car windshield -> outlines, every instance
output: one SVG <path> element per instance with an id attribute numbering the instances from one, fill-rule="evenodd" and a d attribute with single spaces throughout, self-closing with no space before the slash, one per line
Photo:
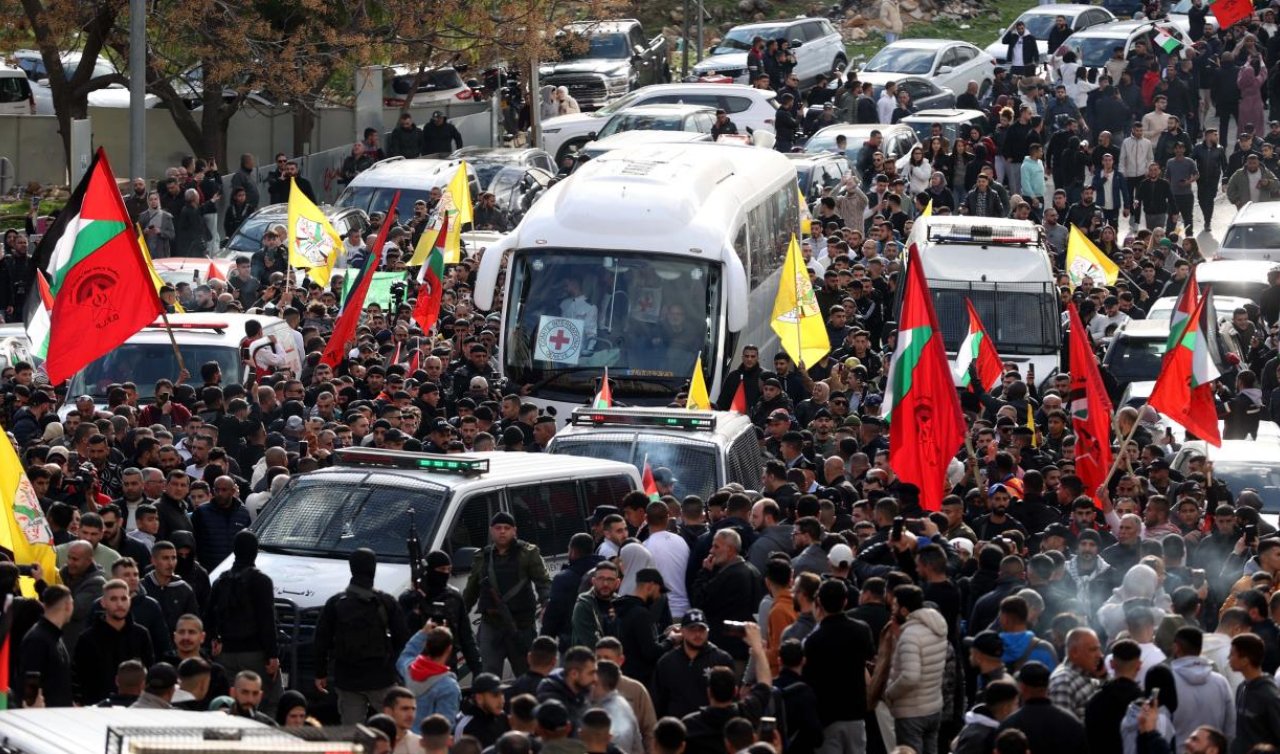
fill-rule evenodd
<path id="1" fill-rule="evenodd" d="M 1083 37 L 1078 34 L 1070 37 L 1064 42 L 1064 46 L 1076 53 L 1082 66 L 1092 68 L 1102 68 L 1112 56 L 1117 47 L 1123 48 L 1126 40 L 1113 37 L 1099 37 L 1095 36 Z"/>
<path id="2" fill-rule="evenodd" d="M 1188 14 L 1192 6 L 1192 0 L 1180 0 L 1180 1 L 1171 6 L 1169 13 L 1176 14 L 1184 15 Z"/>
<path id="3" fill-rule="evenodd" d="M 602 139 L 617 133 L 636 130 L 661 131 L 673 131 L 692 130 L 685 128 L 686 124 L 685 116 L 680 114 L 657 114 L 633 111 L 629 111 L 614 116 L 597 134 L 597 140 Z"/>
<path id="4" fill-rule="evenodd" d="M 149 400 L 154 397 L 154 384 L 161 379 L 175 380 L 180 373 L 171 344 L 167 340 L 159 343 L 125 343 L 104 356 L 92 362 L 72 378 L 69 387 L 70 395 L 91 395 L 96 403 L 106 403 L 108 390 L 111 385 L 130 381 L 137 385 L 140 400 Z M 184 363 L 189 370 L 197 372 L 202 364 L 212 361 L 218 363 L 222 372 L 231 381 L 238 382 L 240 367 L 239 349 L 233 346 L 206 344 L 197 345 L 178 343 Z"/>
<path id="5" fill-rule="evenodd" d="M 519 384 L 533 383 L 583 396 L 592 394 L 603 367 L 608 367 L 615 396 L 675 396 L 699 354 L 717 354 L 716 334 L 721 314 L 720 268 L 705 261 L 661 254 L 536 248 L 517 251 L 512 266 L 504 343 L 504 374 Z"/>
<path id="6" fill-rule="evenodd" d="M 955 352 L 967 335 L 967 299 L 973 303 L 993 340 L 999 344 L 1002 353 L 1029 355 L 1057 352 L 1060 339 L 1060 316 L 1052 286 L 1047 284 L 1021 283 L 984 284 L 931 279 L 930 283 L 947 350 Z"/>
<path id="7" fill-rule="evenodd" d="M 1163 355 L 1166 349 L 1165 339 L 1147 338 L 1139 338 L 1120 336 L 1114 341 L 1104 357 L 1104 363 L 1115 380 L 1122 383 L 1155 380 L 1159 373 Z"/>
<path id="8" fill-rule="evenodd" d="M 275 224 L 285 225 L 288 216 L 271 213 L 257 212 L 244 220 L 225 246 L 219 248 L 214 255 L 219 258 L 230 258 L 238 256 L 238 252 L 254 253 L 262 249 L 262 237 L 269 226 Z"/>
<path id="9" fill-rule="evenodd" d="M 916 132 L 919 142 L 927 147 L 932 137 L 932 127 L 934 122 L 929 120 L 909 121 L 904 119 L 902 122 L 909 126 Z M 977 124 L 969 123 L 953 123 L 941 123 L 941 135 L 950 143 L 954 143 L 961 127 L 967 131 L 969 127 Z"/>
<path id="10" fill-rule="evenodd" d="M 1211 285 L 1214 293 L 1226 296 L 1231 296 L 1248 299 L 1256 303 L 1269 286 L 1265 281 L 1241 280 L 1218 280 L 1214 281 L 1199 279 L 1199 286 L 1202 290 Z"/>
<path id="11" fill-rule="evenodd" d="M 364 210 L 368 215 L 375 212 L 386 213 L 397 190 L 400 194 L 400 199 L 397 205 L 397 214 L 399 218 L 413 218 L 413 205 L 418 200 L 430 201 L 430 189 L 411 189 L 375 186 L 349 186 L 339 197 L 335 205 L 341 207 L 354 207 Z"/>
<path id="12" fill-rule="evenodd" d="M 596 59 L 623 59 L 630 58 L 632 52 L 628 43 L 628 36 L 623 33 L 592 33 L 585 41 L 580 34 L 567 34 L 558 46 L 561 54 L 561 60 Z"/>
<path id="13" fill-rule="evenodd" d="M 830 152 L 837 153 L 836 139 L 839 133 L 834 130 L 826 133 L 818 133 L 805 144 L 804 151 L 809 153 Z M 852 135 L 846 133 L 846 156 L 856 160 L 866 142 L 866 138 Z"/>
<path id="14" fill-rule="evenodd" d="M 785 27 L 752 27 L 748 29 L 740 28 L 732 29 L 710 53 L 711 55 L 747 51 L 751 49 L 753 39 L 758 36 L 766 40 L 775 39 L 782 35 L 785 31 Z"/>
<path id="15" fill-rule="evenodd" d="M 866 63 L 862 70 L 869 72 L 886 72 L 908 74 L 928 74 L 932 72 L 934 60 L 937 54 L 937 50 L 905 47 L 885 47 Z"/>
<path id="16" fill-rule="evenodd" d="M 1232 493 L 1238 496 L 1246 487 L 1256 491 L 1262 499 L 1264 512 L 1275 513 L 1280 512 L 1280 468 L 1274 462 L 1260 458 L 1254 461 L 1214 459 L 1213 466 L 1214 477 L 1224 482 Z"/>
<path id="17" fill-rule="evenodd" d="M 370 483 L 366 474 L 338 474 L 300 478 L 282 491 L 260 515 L 253 527 L 263 551 L 345 557 L 359 547 L 373 549 L 381 562 L 408 562 L 406 536 L 409 530 L 410 510 L 420 538 L 429 542 L 449 490 L 445 486 L 397 477 L 397 486 Z"/>
<path id="18" fill-rule="evenodd" d="M 1038 40 L 1047 40 L 1057 18 L 1057 14 L 1052 13 L 1034 12 L 1028 12 L 1020 16 L 1018 20 L 1024 23 L 1028 31 Z"/>
<path id="19" fill-rule="evenodd" d="M 719 487 L 716 476 L 717 460 L 714 446 L 706 442 L 696 442 L 664 436 L 648 436 L 631 433 L 592 433 L 567 436 L 555 440 L 553 452 L 559 454 L 631 463 L 642 473 L 647 459 L 651 469 L 662 467 L 670 468 L 678 482 L 680 496 L 693 494 L 706 500 Z"/>
<path id="20" fill-rule="evenodd" d="M 1233 225 L 1229 227 L 1222 244 L 1223 249 L 1273 250 L 1280 249 L 1280 224 L 1273 222 L 1267 223 L 1246 223 Z"/>

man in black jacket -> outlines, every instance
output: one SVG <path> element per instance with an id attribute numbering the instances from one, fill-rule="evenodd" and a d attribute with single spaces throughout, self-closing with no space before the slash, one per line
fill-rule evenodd
<path id="1" fill-rule="evenodd" d="M 1229 663 L 1232 670 L 1242 675 L 1244 679 L 1236 693 L 1236 709 L 1237 715 L 1236 734 L 1231 743 L 1231 754 L 1247 754 L 1256 744 L 1273 743 L 1280 740 L 1280 692 L 1271 676 L 1263 672 L 1262 665 L 1266 649 L 1263 640 L 1255 634 L 1248 633 L 1238 635 L 1232 639 L 1229 657 Z"/>
<path id="2" fill-rule="evenodd" d="M 73 705 L 72 666 L 70 655 L 62 639 L 63 628 L 71 618 L 75 605 L 68 588 L 59 584 L 46 587 L 40 598 L 45 614 L 22 638 L 18 658 L 22 679 L 32 672 L 40 675 L 40 690 L 46 707 L 69 707 Z"/>
<path id="3" fill-rule="evenodd" d="M 205 615 L 205 630 L 212 639 L 213 654 L 231 676 L 246 670 L 251 671 L 261 679 L 262 688 L 270 699 L 278 694 L 279 665 L 273 581 L 255 566 L 258 544 L 256 535 L 247 529 L 236 533 L 233 544 L 234 559 L 230 570 L 222 574 L 213 585 Z M 182 544 L 175 542 L 181 558 Z"/>
<path id="4" fill-rule="evenodd" d="M 421 154 L 425 155 L 440 154 L 447 154 L 463 146 L 463 141 L 460 133 L 456 127 L 446 119 L 442 111 L 434 111 L 430 120 L 422 129 L 422 145 Z"/>
<path id="5" fill-rule="evenodd" d="M 451 556 L 440 550 L 432 550 L 426 557 L 420 573 L 420 581 L 397 598 L 406 620 L 407 630 L 411 633 L 418 631 L 433 617 L 438 626 L 443 622 L 453 632 L 455 651 L 449 663 L 456 674 L 458 668 L 457 655 L 460 650 L 472 675 L 480 673 L 481 661 L 471 622 L 467 613 L 461 591 L 448 583 L 452 572 Z"/>
<path id="6" fill-rule="evenodd" d="M 655 568 L 642 568 L 636 575 L 636 585 L 634 594 L 620 597 L 614 601 L 613 608 L 616 615 L 616 633 L 623 646 L 625 661 L 623 668 L 626 675 L 646 685 L 650 682 L 656 664 L 670 647 L 670 640 L 661 635 L 655 622 L 652 606 L 660 596 L 667 591 L 661 572 Z"/>
<path id="7" fill-rule="evenodd" d="M 742 360 L 738 368 L 731 371 L 726 376 L 716 404 L 720 410 L 729 410 L 740 385 L 742 385 L 746 407 L 754 406 L 760 400 L 761 384 L 761 377 L 764 371 L 759 362 L 759 348 L 754 345 L 745 345 L 742 350 Z"/>
<path id="8" fill-rule="evenodd" d="M 659 718 L 668 717 L 680 718 L 698 709 L 707 699 L 707 671 L 716 666 L 734 666 L 733 657 L 708 641 L 709 630 L 706 616 L 700 609 L 692 609 L 682 616 L 679 633 L 672 635 L 681 645 L 668 651 L 657 663 L 651 685 L 655 713 Z"/>
<path id="9" fill-rule="evenodd" d="M 687 731 L 686 754 L 720 754 L 725 751 L 725 725 L 735 718 L 743 718 L 756 726 L 772 698 L 772 677 L 763 645 L 759 626 L 748 622 L 745 627 L 745 637 L 755 661 L 756 682 L 742 698 L 738 699 L 738 684 L 736 675 L 731 667 L 717 667 L 710 670 L 707 685 L 707 704 L 684 716 L 683 721 Z"/>
<path id="10" fill-rule="evenodd" d="M 814 609 L 818 625 L 804 641 L 805 662 L 802 677 L 818 698 L 817 714 L 823 728 L 824 748 L 831 741 L 840 740 L 840 751 L 860 751 L 865 749 L 866 733 L 863 720 L 867 694 L 865 679 L 866 662 L 873 657 L 875 651 L 870 628 L 863 622 L 850 617 L 844 612 L 848 596 L 847 588 L 842 580 L 825 580 L 819 588 Z"/>
<path id="11" fill-rule="evenodd" d="M 1023 707 L 1005 720 L 999 730 L 1016 729 L 1022 731 L 1030 743 L 1030 754 L 1076 754 L 1089 751 L 1085 727 L 1074 714 L 1053 704 L 1048 695 L 1050 672 L 1046 666 L 1036 661 L 1029 661 L 1018 672 L 1018 684 L 1023 703 Z"/>
<path id="12" fill-rule="evenodd" d="M 133 659 L 140 660 L 144 666 L 150 666 L 155 659 L 150 637 L 146 629 L 134 623 L 130 611 L 131 599 L 128 586 L 124 580 L 114 579 L 104 584 L 102 600 L 103 611 L 77 641 L 72 667 L 73 694 L 76 702 L 82 706 L 95 704 L 108 696 L 112 691 L 117 670 L 122 662 Z"/>
<path id="13" fill-rule="evenodd" d="M 691 603 L 704 611 L 711 624 L 711 639 L 737 660 L 744 662 L 748 659 L 748 647 L 740 636 L 732 636 L 723 621 L 751 621 L 755 615 L 763 595 L 763 583 L 759 572 L 741 557 L 742 539 L 735 529 L 725 528 L 715 533 L 712 540 L 711 551 L 701 563 L 701 569 L 695 578 L 691 593 Z"/>
<path id="14" fill-rule="evenodd" d="M 158 601 L 171 634 L 176 628 L 180 617 L 186 614 L 200 615 L 201 610 L 193 588 L 176 573 L 178 559 L 176 547 L 170 541 L 160 540 L 153 546 L 150 558 L 152 568 L 142 580 L 142 587 L 146 595 Z"/>
<path id="15" fill-rule="evenodd" d="M 322 693 L 327 692 L 330 664 L 332 659 L 333 683 L 337 692 L 339 709 L 343 725 L 355 725 L 368 718 L 369 708 L 379 709 L 387 692 L 399 682 L 395 666 L 396 650 L 407 643 L 410 636 L 400 605 L 394 597 L 373 587 L 378 557 L 370 548 L 358 548 L 349 557 L 351 578 L 346 590 L 326 600 L 317 625 L 315 640 L 316 674 L 315 685 Z"/>
<path id="16" fill-rule="evenodd" d="M 1084 713 L 1090 754 L 1123 754 L 1124 746 L 1120 726 L 1128 711 L 1129 704 L 1143 695 L 1142 688 L 1135 680 L 1141 665 L 1141 649 L 1137 643 L 1131 640 L 1121 640 L 1112 647 L 1110 660 L 1113 677 L 1101 686 L 1085 705 Z"/>

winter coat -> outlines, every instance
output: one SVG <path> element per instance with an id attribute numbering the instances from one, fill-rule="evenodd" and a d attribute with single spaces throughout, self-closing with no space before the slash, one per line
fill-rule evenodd
<path id="1" fill-rule="evenodd" d="M 549 598 L 542 622 L 541 634 L 555 638 L 560 642 L 561 649 L 565 649 L 569 646 L 570 632 L 570 621 L 575 604 L 587 575 L 604 557 L 591 554 L 566 563 L 551 581 Z"/>
<path id="2" fill-rule="evenodd" d="M 817 714 L 824 726 L 840 721 L 861 720 L 866 706 L 866 692 L 865 675 L 862 671 L 875 652 L 871 630 L 866 623 L 842 613 L 827 616 L 804 639 L 806 662 L 802 672 L 804 681 L 818 698 Z M 944 636 L 946 628 L 945 620 L 941 620 Z"/>
<path id="3" fill-rule="evenodd" d="M 1280 692 L 1273 677 L 1263 675 L 1252 680 L 1243 682 L 1236 692 L 1237 718 L 1237 731 L 1231 742 L 1230 754 L 1247 754 L 1255 744 L 1280 742 Z"/>
<path id="4" fill-rule="evenodd" d="M 176 575 L 163 587 L 157 581 L 154 570 L 141 579 L 142 588 L 146 595 L 156 600 L 160 607 L 170 631 L 176 628 L 177 621 L 184 614 L 200 615 L 201 611 L 192 586 Z"/>
<path id="5" fill-rule="evenodd" d="M 613 636 L 616 632 L 616 621 L 612 605 L 612 599 L 606 601 L 598 598 L 592 589 L 577 596 L 572 613 L 570 645 L 593 647 L 602 636 Z"/>
<path id="6" fill-rule="evenodd" d="M 456 126 L 445 119 L 439 126 L 432 120 L 422 127 L 422 154 L 451 153 L 454 149 L 463 147 L 463 139 Z"/>
<path id="7" fill-rule="evenodd" d="M 705 612 L 710 628 L 709 638 L 738 660 L 747 660 L 748 648 L 742 638 L 725 634 L 724 620 L 752 621 L 763 595 L 763 581 L 757 570 L 740 557 L 711 571 L 701 569 L 695 581 L 691 595 L 691 603 Z"/>
<path id="8" fill-rule="evenodd" d="M 955 739 L 951 754 L 990 754 L 994 747 L 994 743 L 999 723 L 992 715 L 991 711 L 984 705 L 980 704 L 973 709 L 965 713 L 964 720 L 965 724 Z"/>
<path id="9" fill-rule="evenodd" d="M 1028 738 L 1031 754 L 1079 754 L 1089 751 L 1084 725 L 1070 712 L 1056 706 L 1047 698 L 1033 698 L 1026 701 L 1023 706 L 1000 724 L 1000 730 L 1013 729 L 1021 730 Z"/>
<path id="10" fill-rule="evenodd" d="M 461 690 L 456 677 L 446 665 L 435 662 L 421 654 L 426 642 L 426 633 L 418 630 L 407 642 L 396 663 L 396 668 L 405 685 L 415 696 L 416 708 L 413 729 L 417 730 L 422 720 L 433 714 L 441 714 L 448 720 L 453 721 L 458 713 L 461 697 Z"/>
<path id="11" fill-rule="evenodd" d="M 19 651 L 16 658 L 20 664 L 21 677 L 30 672 L 39 673 L 41 678 L 40 686 L 47 707 L 70 707 L 73 703 L 72 666 L 70 653 L 62 640 L 63 631 L 51 622 L 42 618 L 22 638 Z"/>
<path id="12" fill-rule="evenodd" d="M 105 698 L 113 691 L 117 669 L 122 662 L 133 659 L 140 660 L 147 668 L 152 665 L 155 658 L 150 637 L 146 629 L 136 624 L 131 616 L 127 615 L 122 629 L 118 630 L 108 624 L 105 615 L 101 615 L 81 636 L 74 651 L 72 682 L 75 699 L 82 706 L 96 703 Z"/>
<path id="13" fill-rule="evenodd" d="M 635 595 L 628 595 L 616 599 L 613 604 L 616 619 L 614 635 L 622 642 L 625 660 L 623 670 L 626 675 L 648 685 L 657 662 L 668 649 L 667 643 L 661 640 L 652 608 Z"/>
<path id="14" fill-rule="evenodd" d="M 416 158 L 421 154 L 422 140 L 422 130 L 416 126 L 408 128 L 398 126 L 387 133 L 385 140 L 387 157 L 402 156 L 407 159 Z"/>
<path id="15" fill-rule="evenodd" d="M 1214 671 L 1212 663 L 1202 655 L 1175 658 L 1169 665 L 1175 680 L 1178 705 L 1172 716 L 1175 741 L 1185 741 L 1198 726 L 1210 725 L 1222 732 L 1229 739 L 1235 736 L 1236 715 L 1234 698 L 1230 684 L 1222 675 Z"/>
<path id="16" fill-rule="evenodd" d="M 794 549 L 792 541 L 792 524 L 778 524 L 766 528 L 758 533 L 759 537 L 752 545 L 747 555 L 748 562 L 759 571 L 763 573 L 771 552 L 782 552 L 790 555 Z"/>
<path id="17" fill-rule="evenodd" d="M 1237 78 L 1237 83 L 1240 93 L 1240 100 L 1237 111 L 1238 121 L 1242 127 L 1252 125 L 1260 134 L 1266 124 L 1262 92 L 1267 79 L 1267 69 L 1265 64 L 1260 65 L 1260 72 L 1256 74 L 1251 64 L 1241 65 Z"/>
<path id="18" fill-rule="evenodd" d="M 203 567 L 212 570 L 222 563 L 226 558 L 232 555 L 234 538 L 239 531 L 248 528 L 252 522 L 249 512 L 239 500 L 234 500 L 231 506 L 224 509 L 212 501 L 200 505 L 192 515 L 191 522 L 196 540 L 196 551 L 198 560 Z"/>
<path id="19" fill-rule="evenodd" d="M 883 697 L 895 719 L 922 717 L 939 713 L 943 705 L 941 689 L 946 660 L 947 624 L 941 613 L 931 608 L 922 608 L 910 614 L 904 624 L 895 649 L 888 683 Z"/>
<path id="20" fill-rule="evenodd" d="M 1250 201 L 1249 180 L 1249 174 L 1245 168 L 1240 168 L 1233 173 L 1229 179 L 1227 186 L 1227 200 L 1240 209 L 1246 202 Z M 1269 181 L 1268 185 L 1259 187 L 1259 193 L 1260 201 L 1272 201 L 1280 199 L 1280 182 L 1278 182 L 1274 173 L 1265 167 L 1258 167 L 1262 174 L 1262 179 Z"/>
<path id="21" fill-rule="evenodd" d="M 589 709 L 590 703 L 587 691 L 575 692 L 568 684 L 565 678 L 566 671 L 562 668 L 558 668 L 540 682 L 536 696 L 539 703 L 552 699 L 561 702 L 569 713 L 570 720 L 576 727 L 581 721 L 582 715 Z"/>
<path id="22" fill-rule="evenodd" d="M 669 650 L 657 663 L 651 687 L 655 712 L 659 718 L 670 716 L 679 718 L 698 709 L 707 703 L 707 684 L 706 673 L 710 668 L 718 666 L 733 666 L 733 657 L 709 641 L 691 661 L 682 646 Z"/>
<path id="23" fill-rule="evenodd" d="M 880 21 L 885 30 L 895 34 L 901 34 L 903 30 L 903 23 L 898 0 L 882 0 L 880 7 Z"/>

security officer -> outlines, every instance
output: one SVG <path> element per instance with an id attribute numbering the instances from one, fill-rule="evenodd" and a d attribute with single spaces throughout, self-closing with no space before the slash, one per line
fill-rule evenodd
<path id="1" fill-rule="evenodd" d="M 492 544 L 484 548 L 477 558 L 464 591 L 465 608 L 470 611 L 479 603 L 481 618 L 478 634 L 480 654 L 485 671 L 500 674 L 504 671 L 504 662 L 510 662 L 513 673 L 518 676 L 527 671 L 527 655 L 535 636 L 536 617 L 549 598 L 550 578 L 538 547 L 534 544 L 517 539 L 516 520 L 510 513 L 503 511 L 495 514 L 490 523 Z"/>

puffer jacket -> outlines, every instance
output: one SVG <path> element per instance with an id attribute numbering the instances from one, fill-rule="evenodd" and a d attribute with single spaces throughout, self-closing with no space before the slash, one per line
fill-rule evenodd
<path id="1" fill-rule="evenodd" d="M 947 641 L 947 622 L 940 612 L 932 608 L 922 608 L 910 614 L 904 624 L 895 649 L 888 684 L 883 695 L 895 719 L 921 717 L 939 713 L 943 708 L 942 683 L 945 670 Z"/>
<path id="2" fill-rule="evenodd" d="M 418 631 L 408 641 L 397 661 L 396 666 L 408 689 L 415 695 L 416 707 L 413 729 L 417 729 L 423 719 L 433 714 L 441 714 L 451 721 L 457 716 L 461 695 L 461 690 L 456 677 L 446 665 L 436 662 L 421 654 L 426 642 L 426 632 Z"/>
<path id="3" fill-rule="evenodd" d="M 1212 661 L 1202 656 L 1188 656 L 1175 659 L 1169 664 L 1175 680 L 1178 704 L 1172 716 L 1175 732 L 1174 741 L 1185 741 L 1198 726 L 1209 725 L 1220 731 L 1230 739 L 1235 736 L 1236 714 L 1234 696 L 1229 682 L 1220 674 L 1214 671 Z"/>

